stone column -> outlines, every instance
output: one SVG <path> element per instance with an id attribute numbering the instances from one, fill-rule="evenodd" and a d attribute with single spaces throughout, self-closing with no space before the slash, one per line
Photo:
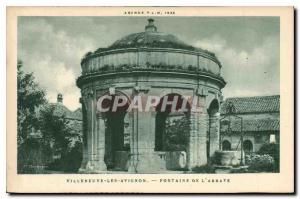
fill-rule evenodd
<path id="1" fill-rule="evenodd" d="M 88 155 L 87 149 L 88 151 L 87 136 L 87 115 L 86 106 L 85 106 L 83 98 L 80 98 L 80 102 L 82 105 L 82 138 L 83 144 L 82 148 L 83 154 L 81 166 L 79 170 L 79 172 L 83 172 L 85 171 L 88 159 L 87 155 Z"/>
<path id="2" fill-rule="evenodd" d="M 220 118 L 220 114 L 218 112 L 213 115 L 209 117 L 209 139 L 210 147 L 209 154 L 210 152 L 210 157 L 212 157 L 216 151 L 220 149 L 220 127 L 219 123 Z"/>
<path id="3" fill-rule="evenodd" d="M 146 111 L 148 112 L 142 111 L 134 110 L 132 114 L 133 114 L 133 121 L 134 129 L 133 127 L 132 143 L 131 145 L 133 149 L 131 151 L 131 157 L 129 169 L 130 172 L 141 173 L 153 173 L 157 172 L 161 169 L 159 164 L 160 160 L 158 155 L 154 153 L 155 143 L 155 119 L 156 113 L 152 111 Z M 143 91 L 144 92 L 137 92 L 137 95 L 140 95 L 142 99 L 147 99 L 147 92 Z"/>
<path id="4" fill-rule="evenodd" d="M 129 163 L 128 172 L 133 173 L 137 173 L 138 155 L 138 148 L 137 144 L 138 142 L 137 133 L 137 129 L 138 115 L 137 110 L 134 110 L 130 113 L 127 114 L 132 114 L 132 131 L 130 135 L 130 156 Z"/>
<path id="5" fill-rule="evenodd" d="M 104 162 L 104 155 L 105 149 L 103 149 L 105 145 L 105 143 L 103 146 L 103 142 L 105 142 L 105 129 L 104 120 L 100 116 L 97 120 L 96 107 L 96 100 L 94 97 L 93 92 L 92 92 L 88 94 L 88 97 L 86 101 L 87 113 L 87 142 L 88 148 L 87 153 L 87 157 L 86 172 L 91 173 L 97 173 L 102 172 L 106 170 L 106 166 Z M 99 154 L 99 150 L 100 148 L 100 152 Z M 100 141 L 100 146 L 99 144 Z"/>
<path id="6" fill-rule="evenodd" d="M 207 114 L 203 97 L 197 97 L 198 99 L 197 107 L 196 108 L 191 110 L 190 117 L 190 130 L 189 141 L 187 157 L 187 166 L 189 170 L 194 169 L 192 168 L 207 164 L 206 140 L 207 138 Z"/>
<path id="7" fill-rule="evenodd" d="M 94 170 L 93 159 L 94 161 L 93 152 L 93 146 L 94 148 L 93 137 L 93 115 L 92 111 L 94 111 L 93 108 L 93 103 L 92 94 L 90 93 L 86 95 L 84 101 L 86 108 L 86 141 L 87 145 L 86 156 L 87 161 L 86 162 L 85 172 L 89 173 L 93 171 Z"/>
<path id="8" fill-rule="evenodd" d="M 104 119 L 101 114 L 97 114 L 97 127 L 95 137 L 95 149 L 96 147 L 95 156 L 95 171 L 100 173 L 107 170 L 107 169 L 106 165 L 104 161 L 105 151 L 105 133 L 106 127 Z"/>

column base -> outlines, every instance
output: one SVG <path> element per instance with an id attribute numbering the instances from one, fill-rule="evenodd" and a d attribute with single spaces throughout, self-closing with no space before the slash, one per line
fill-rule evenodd
<path id="1" fill-rule="evenodd" d="M 219 143 L 212 143 L 214 144 L 210 144 L 210 158 L 214 158 L 212 157 L 214 156 L 216 151 L 220 151 L 219 147 Z"/>
<path id="2" fill-rule="evenodd" d="M 190 147 L 188 157 L 187 169 L 191 171 L 192 170 L 196 167 L 200 167 L 208 164 L 206 145 L 206 141 L 203 141 L 205 139 L 203 138 L 202 137 L 201 141 L 193 142 L 191 143 L 189 147 Z M 197 138 L 196 140 L 198 140 Z"/>
<path id="3" fill-rule="evenodd" d="M 195 163 L 187 166 L 187 168 L 190 172 L 191 171 L 195 168 L 207 165 L 208 163 L 207 159 L 205 158 L 206 159 L 197 160 L 199 161 Z"/>
<path id="4" fill-rule="evenodd" d="M 165 160 L 162 160 L 157 154 L 153 153 L 141 153 L 143 154 L 138 154 L 138 157 L 132 157 L 129 164 L 128 172 L 131 173 L 161 173 L 161 171 L 166 171 L 166 165 Z"/>
<path id="5" fill-rule="evenodd" d="M 81 167 L 78 172 L 81 173 L 105 173 L 107 172 L 107 168 L 105 162 L 103 161 L 90 161 L 92 160 L 88 161 L 85 167 L 86 168 L 82 167 Z"/>

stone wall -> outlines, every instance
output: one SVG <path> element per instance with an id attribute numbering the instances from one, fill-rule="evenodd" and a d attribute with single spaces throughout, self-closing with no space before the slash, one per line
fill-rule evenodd
<path id="1" fill-rule="evenodd" d="M 182 151 L 176 151 L 172 152 L 166 152 L 165 160 L 166 162 L 166 168 L 169 170 L 182 170 L 186 168 L 187 164 L 187 157 L 186 152 Z"/>
<path id="2" fill-rule="evenodd" d="M 253 145 L 253 152 L 257 152 L 262 146 L 262 145 L 266 144 L 270 142 L 270 134 L 275 134 L 277 142 L 279 141 L 279 139 L 278 132 L 247 132 L 243 137 L 243 139 L 244 141 L 249 140 Z M 240 150 L 241 145 L 240 142 L 241 136 L 239 135 L 220 135 L 223 137 L 221 138 L 222 142 L 225 140 L 229 141 L 231 144 L 231 150 Z"/>
<path id="3" fill-rule="evenodd" d="M 245 120 L 250 120 L 265 119 L 279 119 L 280 115 L 279 112 L 276 112 L 272 113 L 254 113 L 240 114 L 236 114 L 241 117 Z"/>
<path id="4" fill-rule="evenodd" d="M 244 135 L 243 141 L 248 140 L 253 144 L 253 152 L 257 152 L 261 147 L 263 145 L 270 142 L 270 134 L 275 134 L 276 142 L 279 143 L 279 131 L 269 130 L 266 129 L 258 131 L 255 128 L 255 131 L 245 131 L 245 129 L 243 133 Z M 242 117 L 244 121 L 249 120 L 266 120 L 271 119 L 276 120 L 280 118 L 280 113 L 278 112 L 271 112 L 269 113 L 253 113 L 237 114 L 237 116 Z M 228 140 L 231 144 L 231 149 L 234 150 L 240 150 L 240 145 L 241 147 L 240 141 L 241 137 L 239 133 L 233 133 L 229 135 L 224 134 L 222 131 L 221 136 L 221 142 L 225 140 Z"/>

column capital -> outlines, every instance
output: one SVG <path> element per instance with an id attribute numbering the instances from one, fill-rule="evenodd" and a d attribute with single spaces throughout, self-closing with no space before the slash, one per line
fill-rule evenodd
<path id="1" fill-rule="evenodd" d="M 208 94 L 208 90 L 205 88 L 198 87 L 196 90 L 195 94 L 198 96 L 201 96 L 206 97 Z"/>

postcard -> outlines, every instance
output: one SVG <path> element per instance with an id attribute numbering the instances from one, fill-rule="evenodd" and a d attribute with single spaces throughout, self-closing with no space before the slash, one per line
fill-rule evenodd
<path id="1" fill-rule="evenodd" d="M 294 7 L 7 7 L 7 192 L 14 193 L 294 193 Z"/>

